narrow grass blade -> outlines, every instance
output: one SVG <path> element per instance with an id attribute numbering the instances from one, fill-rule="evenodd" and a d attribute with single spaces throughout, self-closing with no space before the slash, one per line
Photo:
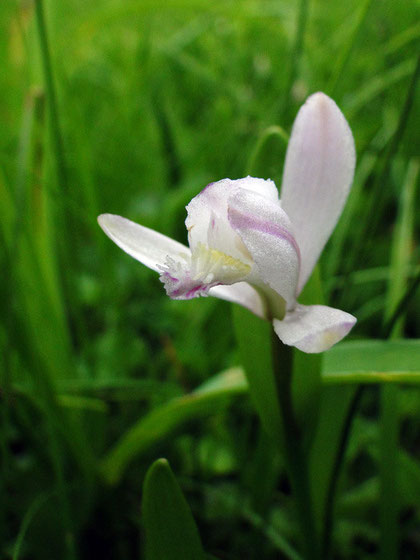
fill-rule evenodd
<path id="1" fill-rule="evenodd" d="M 285 158 L 289 137 L 288 135 L 281 127 L 273 125 L 265 129 L 257 141 L 249 159 L 246 174 L 256 177 L 269 178 L 275 180 L 281 181 L 282 167 Z M 280 187 L 280 181 L 276 184 Z"/>
<path id="2" fill-rule="evenodd" d="M 398 151 L 415 99 L 415 95 L 418 79 L 420 75 L 420 56 L 414 61 L 411 67 L 411 79 L 407 89 L 407 94 L 401 108 L 397 125 L 394 133 L 386 149 L 373 183 L 368 200 L 365 206 L 363 216 L 361 220 L 361 226 L 357 229 L 353 239 L 353 244 L 346 262 L 346 273 L 355 269 L 355 264 L 360 257 L 360 251 L 362 247 L 369 246 L 367 242 L 375 232 L 380 219 L 383 214 L 384 197 L 380 195 L 386 182 L 392 160 Z"/>
<path id="3" fill-rule="evenodd" d="M 363 4 L 360 6 L 354 22 L 353 26 L 346 43 L 338 58 L 335 70 L 328 85 L 326 92 L 333 98 L 336 98 L 338 87 L 342 79 L 361 32 L 369 9 L 372 2 L 372 0 L 365 0 Z"/>
<path id="4" fill-rule="evenodd" d="M 420 38 L 420 23 L 417 22 L 413 25 L 402 31 L 396 35 L 391 38 L 388 43 L 384 50 L 384 54 L 388 56 L 393 54 L 403 48 L 408 44 L 413 41 L 418 41 Z"/>
<path id="5" fill-rule="evenodd" d="M 21 557 L 21 551 L 24 541 L 27 532 L 33 520 L 38 512 L 49 498 L 51 497 L 51 494 L 41 494 L 32 504 L 28 510 L 22 521 L 18 535 L 14 546 L 12 560 L 19 560 Z"/>
<path id="6" fill-rule="evenodd" d="M 331 525 L 326 518 L 328 507 L 327 500 L 332 497 L 329 491 L 336 462 L 337 452 L 345 423 L 355 392 L 355 387 L 325 386 L 322 393 L 319 421 L 310 452 L 310 468 L 312 492 L 316 525 L 318 533 L 322 535 L 323 531 L 331 532 Z M 332 502 L 329 509 L 332 510 Z"/>
<path id="7" fill-rule="evenodd" d="M 289 65 L 287 79 L 284 94 L 284 98 L 282 110 L 283 120 L 285 120 L 290 104 L 291 92 L 300 68 L 300 64 L 304 46 L 304 41 L 308 17 L 309 5 L 309 0 L 300 0 L 298 10 L 296 28 L 292 50 L 289 60 Z"/>
<path id="8" fill-rule="evenodd" d="M 400 317 L 404 314 L 408 307 L 411 300 L 415 295 L 417 290 L 420 285 L 420 268 L 417 273 L 414 277 L 411 283 L 408 287 L 405 293 L 400 300 L 393 314 L 385 324 L 383 328 L 384 336 L 389 336 Z"/>
<path id="9" fill-rule="evenodd" d="M 365 105 L 371 102 L 394 84 L 412 75 L 416 65 L 416 59 L 410 58 L 399 63 L 389 70 L 373 78 L 357 91 L 348 101 L 345 105 L 346 116 L 350 122 L 355 119 L 358 112 L 362 111 Z"/>
<path id="10" fill-rule="evenodd" d="M 66 166 L 64 152 L 64 147 L 59 116 L 57 97 L 53 74 L 48 36 L 44 10 L 44 0 L 35 0 L 35 8 L 37 28 L 44 74 L 49 107 L 51 119 L 51 124 L 59 183 L 65 194 L 68 193 L 68 183 Z"/>

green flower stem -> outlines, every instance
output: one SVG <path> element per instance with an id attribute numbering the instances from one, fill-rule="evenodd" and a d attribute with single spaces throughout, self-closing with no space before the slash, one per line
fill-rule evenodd
<path id="1" fill-rule="evenodd" d="M 280 411 L 283 423 L 283 442 L 286 465 L 295 501 L 303 549 L 304 557 L 309 560 L 316 560 L 320 558 L 318 542 L 315 525 L 309 479 L 307 467 L 308 459 L 305 455 L 302 443 L 302 436 L 296 422 L 292 399 L 293 350 L 290 346 L 284 346 L 272 330 L 273 368 Z"/>

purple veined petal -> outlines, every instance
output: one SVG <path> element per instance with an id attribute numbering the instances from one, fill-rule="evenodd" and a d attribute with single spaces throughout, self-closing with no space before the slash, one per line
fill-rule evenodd
<path id="1" fill-rule="evenodd" d="M 131 256 L 153 270 L 161 272 L 160 267 L 165 266 L 168 256 L 175 260 L 185 258 L 189 259 L 191 253 L 189 248 L 174 240 L 158 232 L 135 223 L 127 219 L 117 215 L 107 214 L 103 214 L 98 217 L 98 223 L 109 238 L 113 241 L 122 249 Z"/>
<path id="2" fill-rule="evenodd" d="M 192 250 L 200 243 L 206 244 L 213 248 L 238 259 L 247 258 L 246 252 L 232 229 L 228 219 L 228 199 L 239 190 L 244 190 L 256 192 L 268 199 L 278 201 L 278 190 L 273 181 L 250 177 L 235 180 L 225 179 L 207 185 L 187 206 L 188 215 L 185 223 L 189 233 L 189 243 Z"/>
<path id="3" fill-rule="evenodd" d="M 255 314 L 262 318 L 265 318 L 265 311 L 263 303 L 257 291 L 245 282 L 239 282 L 233 285 L 222 285 L 214 287 L 209 290 L 209 295 L 231 302 L 236 303 L 248 309 Z"/>
<path id="4" fill-rule="evenodd" d="M 318 353 L 327 350 L 347 335 L 356 322 L 356 318 L 346 312 L 330 307 L 319 305 L 308 306 L 298 305 L 293 311 L 289 311 L 283 320 L 274 319 L 273 324 L 275 332 L 284 344 L 296 347 L 300 350 L 307 353 Z"/>
<path id="5" fill-rule="evenodd" d="M 291 231 L 291 223 L 278 201 L 273 201 L 253 192 L 246 190 L 240 190 L 229 199 L 229 220 L 232 226 L 239 236 L 251 255 L 259 276 L 261 280 L 276 292 L 289 304 L 295 302 L 300 262 L 299 248 Z"/>
<path id="6" fill-rule="evenodd" d="M 355 150 L 353 136 L 346 120 L 334 101 L 322 93 L 316 93 L 308 98 L 296 117 L 287 151 L 281 193 L 281 204 L 293 224 L 296 239 L 301 252 L 301 267 L 298 288 L 298 294 L 307 281 L 324 246 L 331 234 L 342 212 L 353 179 L 355 163 Z"/>

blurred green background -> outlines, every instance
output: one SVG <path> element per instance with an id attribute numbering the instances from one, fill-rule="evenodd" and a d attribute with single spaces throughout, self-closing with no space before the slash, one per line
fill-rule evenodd
<path id="1" fill-rule="evenodd" d="M 107 484 L 102 459 L 136 421 L 176 397 L 190 391 L 221 370 L 239 363 L 230 316 L 230 304 L 209 298 L 184 302 L 168 300 L 156 275 L 121 252 L 98 228 L 95 217 L 102 212 L 120 214 L 186 243 L 185 204 L 208 183 L 225 177 L 238 178 L 248 174 L 274 179 L 280 188 L 285 143 L 274 124 L 288 134 L 298 109 L 308 95 L 320 89 L 335 99 L 347 118 L 355 136 L 358 158 L 355 182 L 346 211 L 320 262 L 326 301 L 358 317 L 352 338 L 380 338 L 391 309 L 418 277 L 419 247 L 419 90 L 416 86 L 420 40 L 420 8 L 417 0 L 395 1 L 184 0 L 2 1 L 0 5 L 0 100 L 1 394 L 1 486 L 0 557 L 17 559 L 76 558 L 130 559 L 142 557 L 141 484 L 152 459 L 165 455 L 171 462 L 191 506 L 207 550 L 221 558 L 278 558 L 285 554 L 278 536 L 292 531 L 286 512 L 288 489 L 278 456 L 263 462 L 270 448 L 260 435 L 257 420 L 243 391 L 208 405 L 195 418 L 172 431 L 176 410 L 151 420 L 148 444 L 134 454 L 117 484 Z M 379 390 L 371 387 L 365 395 L 350 446 L 342 486 L 346 491 L 334 543 L 337 558 L 375 557 L 378 549 L 377 480 L 372 474 L 378 458 L 370 444 L 377 438 Z M 420 500 L 420 395 L 416 387 L 400 387 L 400 429 L 411 482 L 405 493 Z M 420 553 L 420 513 L 411 501 L 402 497 L 402 558 L 417 558 Z M 413 291 L 398 335 L 420 339 L 420 294 Z M 407 226 L 400 248 L 394 248 L 397 224 Z"/>

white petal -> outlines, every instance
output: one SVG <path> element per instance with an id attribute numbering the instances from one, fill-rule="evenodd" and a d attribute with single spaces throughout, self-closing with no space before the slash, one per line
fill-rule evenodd
<path id="1" fill-rule="evenodd" d="M 278 192 L 274 183 L 270 180 L 248 177 L 236 180 L 225 179 L 209 184 L 195 197 L 191 201 L 187 207 L 188 216 L 185 223 L 189 233 L 189 243 L 192 250 L 200 243 L 205 244 L 214 249 L 241 260 L 248 258 L 247 252 L 232 228 L 228 219 L 228 198 L 239 190 L 243 190 L 256 192 L 271 200 L 278 200 Z"/>
<path id="2" fill-rule="evenodd" d="M 287 313 L 284 319 L 280 321 L 276 319 L 273 322 L 274 330 L 284 344 L 296 347 L 302 351 L 308 353 L 318 353 L 327 350 L 347 335 L 356 322 L 356 318 L 346 312 L 330 307 L 319 305 L 307 306 L 301 305 L 297 305 L 296 309 Z"/>
<path id="3" fill-rule="evenodd" d="M 240 304 L 241 305 L 260 317 L 265 318 L 265 313 L 263 303 L 258 293 L 248 284 L 244 282 L 240 282 L 230 286 L 222 285 L 209 289 L 209 295 L 231 302 Z"/>
<path id="4" fill-rule="evenodd" d="M 280 206 L 278 201 L 273 201 L 253 192 L 246 190 L 240 190 L 229 199 L 229 220 L 232 226 L 238 233 L 252 257 L 257 269 L 260 278 L 289 303 L 295 302 L 297 282 L 299 271 L 299 249 L 291 232 L 290 220 Z"/>
<path id="5" fill-rule="evenodd" d="M 247 177 L 239 179 L 233 181 L 237 187 L 243 188 L 254 192 L 264 197 L 273 201 L 279 201 L 279 195 L 278 190 L 274 182 L 270 179 L 255 178 L 248 175 Z"/>
<path id="6" fill-rule="evenodd" d="M 353 136 L 346 120 L 334 101 L 322 93 L 316 93 L 309 98 L 299 112 L 295 121 L 286 156 L 281 195 L 281 202 L 294 227 L 295 236 L 301 252 L 301 266 L 298 291 L 300 292 L 309 277 L 318 258 L 341 214 L 353 179 L 355 163 L 355 150 Z"/>
<path id="7" fill-rule="evenodd" d="M 188 213 L 185 223 L 188 230 L 189 245 L 192 251 L 200 244 L 209 245 L 211 242 L 211 247 L 224 253 L 236 258 L 240 257 L 235 249 L 235 234 L 230 226 L 227 216 L 227 199 L 235 189 L 234 182 L 229 179 L 223 179 L 223 180 L 207 185 L 197 196 L 193 198 L 186 208 Z"/>
<path id="8" fill-rule="evenodd" d="M 189 259 L 191 250 L 180 243 L 164 235 L 117 215 L 107 214 L 103 214 L 98 217 L 99 224 L 105 233 L 122 249 L 127 253 L 148 267 L 156 271 L 160 272 L 160 267 L 165 265 L 168 256 L 174 260 Z"/>

